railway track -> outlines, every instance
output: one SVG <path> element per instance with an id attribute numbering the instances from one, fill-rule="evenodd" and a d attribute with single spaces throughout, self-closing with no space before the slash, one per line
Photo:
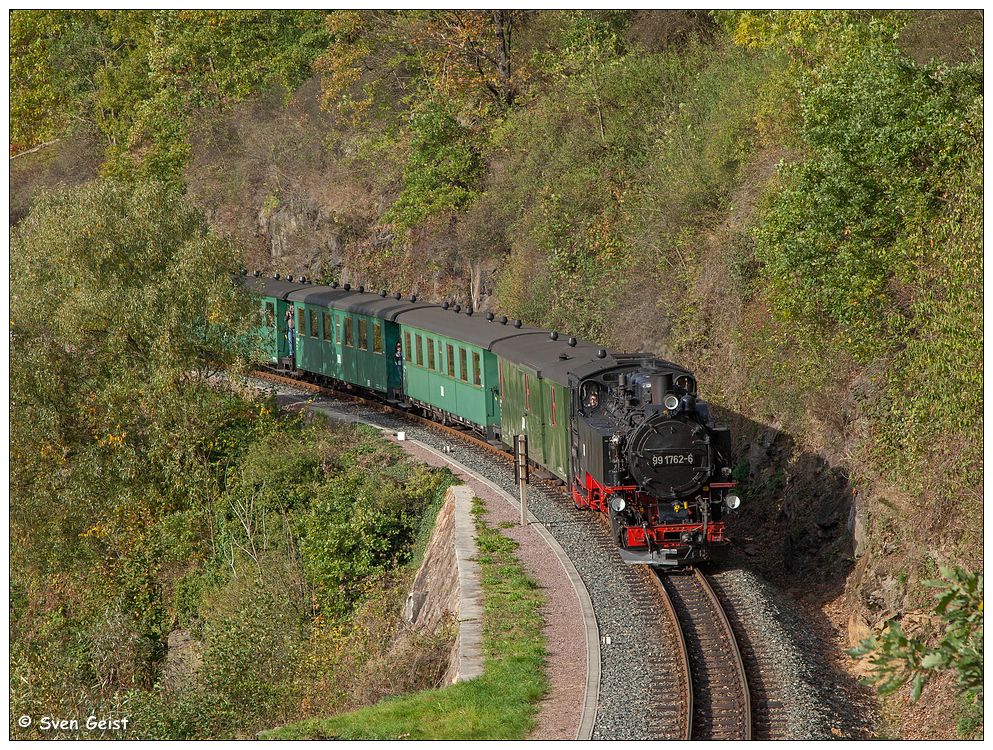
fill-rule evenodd
<path id="1" fill-rule="evenodd" d="M 674 700 L 688 706 L 684 738 L 696 740 L 749 740 L 753 735 L 749 687 L 744 663 L 731 625 L 719 600 L 702 572 L 694 569 L 691 573 L 653 572 L 665 607 L 675 625 L 683 656 L 682 679 Z"/>
<path id="2" fill-rule="evenodd" d="M 666 622 L 643 622 L 644 627 L 660 626 L 673 649 L 655 664 L 661 678 L 649 688 L 653 709 L 650 725 L 654 736 L 667 739 L 747 740 L 752 738 L 751 698 L 745 664 L 732 626 L 719 599 L 702 573 L 695 569 L 690 573 L 651 573 L 652 587 L 657 591 Z M 506 462 L 512 462 L 509 452 L 465 430 L 445 425 L 364 396 L 267 371 L 257 371 L 254 377 L 351 402 L 388 414 L 395 415 L 436 432 L 467 441 Z M 545 488 L 562 492 L 556 482 L 544 481 Z M 646 601 L 645 612 L 651 608 Z"/>

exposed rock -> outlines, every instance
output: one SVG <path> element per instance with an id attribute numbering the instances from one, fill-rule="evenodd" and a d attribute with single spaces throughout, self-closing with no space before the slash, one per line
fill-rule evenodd
<path id="1" fill-rule="evenodd" d="M 405 617 L 414 627 L 434 631 L 451 615 L 458 611 L 459 588 L 454 542 L 455 509 L 454 500 L 449 498 L 438 514 L 433 534 L 425 551 L 424 558 L 412 584 L 405 609 Z"/>
<path id="2" fill-rule="evenodd" d="M 872 635 L 872 630 L 868 620 L 861 611 L 853 611 L 850 616 L 848 622 L 847 632 L 848 646 L 853 647 Z"/>
<path id="3" fill-rule="evenodd" d="M 875 608 L 896 614 L 902 612 L 906 589 L 905 583 L 890 575 L 885 575 L 876 579 L 877 583 L 874 587 L 868 590 L 867 599 Z"/>

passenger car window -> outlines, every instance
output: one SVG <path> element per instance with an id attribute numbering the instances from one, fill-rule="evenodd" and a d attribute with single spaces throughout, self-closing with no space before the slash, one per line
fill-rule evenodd
<path id="1" fill-rule="evenodd" d="M 319 334 L 318 327 L 318 316 L 317 311 L 311 310 L 309 315 L 310 321 L 309 323 L 310 327 L 309 332 L 311 337 L 317 338 Z"/>
<path id="2" fill-rule="evenodd" d="M 455 377 L 455 369 L 454 352 L 453 347 L 450 343 L 447 347 L 447 358 L 448 360 L 447 365 L 448 375 L 453 378 Z"/>
<path id="3" fill-rule="evenodd" d="M 377 322 L 373 322 L 373 352 L 383 354 L 383 344 L 382 325 Z"/>
<path id="4" fill-rule="evenodd" d="M 323 337 L 325 341 L 332 341 L 332 333 L 331 318 L 329 312 L 322 312 L 323 320 Z"/>
<path id="5" fill-rule="evenodd" d="M 433 371 L 435 370 L 435 357 L 434 340 L 431 338 L 427 338 L 427 346 L 428 368 Z"/>
<path id="6" fill-rule="evenodd" d="M 404 332 L 404 358 L 406 362 L 412 362 L 411 343 L 411 336 L 410 332 Z"/>
<path id="7" fill-rule="evenodd" d="M 472 354 L 473 382 L 474 385 L 481 385 L 480 353 L 474 351 Z"/>
<path id="8" fill-rule="evenodd" d="M 468 382 L 467 361 L 467 353 L 465 349 L 459 346 L 460 372 L 460 379 L 464 382 Z"/>
<path id="9" fill-rule="evenodd" d="M 368 349 L 367 332 L 367 322 L 363 319 L 358 319 L 358 348 L 363 349 Z"/>
<path id="10" fill-rule="evenodd" d="M 345 329 L 344 344 L 349 347 L 353 347 L 353 321 L 350 317 L 346 317 L 344 321 Z"/>
<path id="11" fill-rule="evenodd" d="M 297 329 L 298 327 L 297 335 L 306 335 L 305 327 L 306 321 L 305 311 L 303 307 L 299 307 L 297 310 Z"/>
<path id="12" fill-rule="evenodd" d="M 423 345 L 422 347 L 423 340 L 420 334 L 415 334 L 416 348 L 416 364 L 423 367 Z"/>

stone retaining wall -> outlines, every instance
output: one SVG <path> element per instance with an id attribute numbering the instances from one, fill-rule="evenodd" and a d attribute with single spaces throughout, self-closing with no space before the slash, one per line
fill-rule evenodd
<path id="1" fill-rule="evenodd" d="M 468 487 L 460 485 L 448 488 L 431 537 L 406 602 L 404 616 L 415 628 L 435 632 L 453 617 L 457 624 L 457 635 L 444 681 L 445 685 L 482 675 L 482 596 L 479 567 L 475 560 L 477 553 L 474 519 L 471 514 L 473 493 Z"/>

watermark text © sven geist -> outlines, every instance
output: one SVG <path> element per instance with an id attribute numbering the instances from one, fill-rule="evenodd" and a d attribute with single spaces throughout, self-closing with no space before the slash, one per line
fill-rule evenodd
<path id="1" fill-rule="evenodd" d="M 130 718 L 108 718 L 91 715 L 84 719 L 62 718 L 44 715 L 36 719 L 27 715 L 21 715 L 17 721 L 19 727 L 26 728 L 33 726 L 40 731 L 77 731 L 81 729 L 93 731 L 118 731 L 127 730 Z"/>

